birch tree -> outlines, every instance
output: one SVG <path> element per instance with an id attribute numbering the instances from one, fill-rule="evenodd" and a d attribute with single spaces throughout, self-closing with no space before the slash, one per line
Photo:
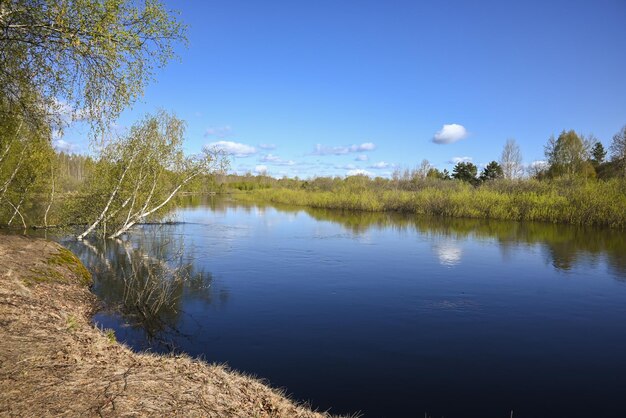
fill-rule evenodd
<path id="1" fill-rule="evenodd" d="M 504 178 L 507 179 L 513 179 L 520 178 L 524 172 L 524 167 L 522 161 L 522 152 L 514 139 L 508 139 L 506 142 L 500 158 L 500 164 Z"/>
<path id="2" fill-rule="evenodd" d="M 86 212 L 91 208 L 91 220 L 84 232 L 78 235 L 79 240 L 97 230 L 104 236 L 111 238 L 118 237 L 140 222 L 166 208 L 175 196 L 179 192 L 200 176 L 224 172 L 228 162 L 221 152 L 211 149 L 205 149 L 201 155 L 185 156 L 182 149 L 185 126 L 184 122 L 171 114 L 162 111 L 154 115 L 149 115 L 130 129 L 130 134 L 110 144 L 103 150 L 93 176 L 87 183 L 89 197 L 82 206 Z"/>
<path id="3" fill-rule="evenodd" d="M 616 164 L 619 170 L 621 176 L 626 177 L 626 124 L 618 133 L 613 136 L 612 142 L 610 146 L 611 156 L 612 159 Z"/>
<path id="4" fill-rule="evenodd" d="M 0 74 L 0 91 L 14 114 L 36 123 L 58 122 L 69 114 L 75 117 L 87 119 L 101 129 L 141 95 L 145 86 L 152 78 L 155 69 L 164 65 L 174 56 L 174 44 L 185 40 L 185 28 L 159 0 L 1 0 L 0 5 L 0 60 L 2 67 Z"/>

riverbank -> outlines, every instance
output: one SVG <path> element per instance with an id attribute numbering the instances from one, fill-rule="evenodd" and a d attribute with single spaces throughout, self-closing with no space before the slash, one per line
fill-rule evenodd
<path id="1" fill-rule="evenodd" d="M 591 226 L 604 226 L 614 228 L 626 228 L 626 182 L 622 180 L 541 182 L 533 180 L 513 181 L 495 181 L 476 187 L 460 181 L 426 180 L 413 184 L 404 185 L 408 190 L 397 188 L 384 179 L 380 185 L 375 180 L 349 178 L 345 180 L 333 180 L 328 184 L 315 180 L 303 183 L 300 188 L 289 188 L 279 187 L 253 190 L 235 195 L 238 200 L 254 201 L 329 209 L 372 212 L 398 212 L 452 218 L 494 219 L 520 221 L 534 221 Z"/>
<path id="2" fill-rule="evenodd" d="M 58 244 L 41 239 L 2 235 L 0 239 L 0 416 L 137 416 L 270 417 L 327 417 L 295 403 L 260 381 L 243 375 L 219 365 L 212 365 L 184 356 L 165 356 L 134 352 L 117 342 L 112 332 L 98 329 L 92 325 L 91 318 L 98 308 L 98 302 L 88 288 L 91 278 L 86 269 L 73 254 Z"/>

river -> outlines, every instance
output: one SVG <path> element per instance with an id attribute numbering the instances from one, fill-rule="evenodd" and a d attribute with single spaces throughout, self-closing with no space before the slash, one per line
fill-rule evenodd
<path id="1" fill-rule="evenodd" d="M 361 411 L 366 417 L 445 416 L 515 417 L 582 416 L 625 416 L 626 400 L 626 233 L 617 231 L 546 224 L 423 218 L 393 214 L 354 213 L 241 203 L 227 198 L 189 198 L 168 216 L 169 224 L 140 226 L 121 241 L 64 242 L 94 271 L 94 291 L 107 307 L 94 317 L 99 326 L 114 329 L 118 340 L 138 350 L 183 352 L 267 379 L 272 386 L 284 388 L 294 398 L 335 414 Z"/>

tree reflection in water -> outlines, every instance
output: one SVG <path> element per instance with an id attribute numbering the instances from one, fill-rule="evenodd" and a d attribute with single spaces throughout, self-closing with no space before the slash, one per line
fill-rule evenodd
<path id="1" fill-rule="evenodd" d="M 325 209 L 321 208 L 297 207 L 287 205 L 243 202 L 229 199 L 200 196 L 186 196 L 179 201 L 180 207 L 207 207 L 216 213 L 224 213 L 228 210 L 242 207 L 248 210 L 263 208 L 274 208 L 280 212 L 292 214 L 303 212 L 317 220 L 338 223 L 355 235 L 363 235 L 373 228 L 391 228 L 399 231 L 414 230 L 424 235 L 439 239 L 443 244 L 436 242 L 433 248 L 444 264 L 458 263 L 461 250 L 456 244 L 471 238 L 496 240 L 504 258 L 508 251 L 518 245 L 539 246 L 550 264 L 557 270 L 568 271 L 582 263 L 593 263 L 602 258 L 606 259 L 608 268 L 617 280 L 626 281 L 626 235 L 624 231 L 607 228 L 577 226 L 536 222 L 519 222 L 482 219 L 452 218 L 440 218 L 392 212 L 371 212 Z"/>
<path id="2" fill-rule="evenodd" d="M 197 269 L 185 250 L 182 238 L 173 236 L 164 228 L 153 225 L 149 225 L 135 231 L 130 238 L 113 240 L 73 241 L 63 242 L 90 268 L 95 278 L 93 291 L 99 296 L 106 309 L 121 315 L 126 324 L 145 333 L 146 340 L 152 345 L 159 345 L 169 351 L 175 351 L 176 347 L 170 342 L 181 337 L 176 325 L 185 313 L 182 309 L 182 298 L 185 290 L 207 303 L 212 303 L 216 297 L 213 293 L 213 279 L 210 272 Z M 225 303 L 228 299 L 228 292 L 222 288 L 217 295 L 218 303 Z M 190 334 L 183 337 L 191 338 Z"/>

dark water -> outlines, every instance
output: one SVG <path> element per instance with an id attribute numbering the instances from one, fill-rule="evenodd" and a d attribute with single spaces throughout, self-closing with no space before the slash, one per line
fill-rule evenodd
<path id="1" fill-rule="evenodd" d="M 114 329 L 118 339 L 136 348 L 156 351 L 179 350 L 268 379 L 273 386 L 285 387 L 293 397 L 334 413 L 363 412 L 366 417 L 424 416 L 465 417 L 516 417 L 626 417 L 626 233 L 550 225 L 468 220 L 441 220 L 379 214 L 362 214 L 244 205 L 222 200 L 195 201 L 176 211 L 173 218 L 181 223 L 163 226 L 144 226 L 122 242 L 94 242 L 87 246 L 71 245 L 96 272 L 95 292 L 111 307 L 95 317 L 102 326 Z M 174 268 L 182 269 L 188 279 L 175 279 Z M 165 283 L 154 277 L 169 276 Z"/>

